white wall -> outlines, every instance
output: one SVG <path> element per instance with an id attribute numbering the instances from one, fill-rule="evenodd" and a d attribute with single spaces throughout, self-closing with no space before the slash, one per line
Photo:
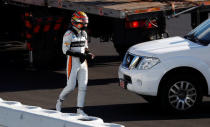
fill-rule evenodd
<path id="1" fill-rule="evenodd" d="M 73 113 L 63 113 L 53 110 L 49 110 L 40 108 L 40 107 L 24 105 L 19 102 L 12 101 L 8 101 L 2 100 L 0 97 L 0 127 L 124 127 L 124 126 L 116 124 L 110 123 L 104 123 L 102 119 L 95 117 L 90 116 L 86 117 Z"/>

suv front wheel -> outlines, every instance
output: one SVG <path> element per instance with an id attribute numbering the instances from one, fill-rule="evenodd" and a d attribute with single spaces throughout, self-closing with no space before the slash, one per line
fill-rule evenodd
<path id="1" fill-rule="evenodd" d="M 202 100 L 202 94 L 200 85 L 198 81 L 196 81 L 195 77 L 191 77 L 184 75 L 176 75 L 169 78 L 164 82 L 163 89 L 161 95 L 161 106 L 165 109 L 169 111 L 182 112 L 187 112 L 193 110 L 199 105 Z"/>

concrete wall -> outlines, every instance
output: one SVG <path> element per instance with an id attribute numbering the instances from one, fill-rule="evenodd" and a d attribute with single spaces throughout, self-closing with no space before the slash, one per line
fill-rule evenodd
<path id="1" fill-rule="evenodd" d="M 0 97 L 0 127 L 124 127 L 124 126 L 116 124 L 110 123 L 104 123 L 102 119 L 100 118 L 90 116 L 86 117 L 73 113 L 63 113 L 53 110 L 42 109 L 41 107 L 32 106 L 24 105 L 19 102 L 13 101 L 8 101 L 2 100 Z"/>

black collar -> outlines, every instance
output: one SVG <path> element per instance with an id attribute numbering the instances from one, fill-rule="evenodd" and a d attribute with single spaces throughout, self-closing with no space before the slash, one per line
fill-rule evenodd
<path id="1" fill-rule="evenodd" d="M 78 38 L 79 34 L 73 27 L 70 27 L 70 29 Z"/>

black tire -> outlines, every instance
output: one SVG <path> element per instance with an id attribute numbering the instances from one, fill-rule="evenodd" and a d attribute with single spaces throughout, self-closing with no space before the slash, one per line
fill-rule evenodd
<path id="1" fill-rule="evenodd" d="M 199 85 L 199 80 L 196 80 L 196 77 L 188 76 L 191 74 L 179 75 L 178 74 L 170 77 L 163 82 L 162 87 L 160 98 L 161 106 L 162 107 L 164 111 L 171 112 L 175 112 L 179 113 L 190 112 L 194 110 L 198 107 L 202 100 L 203 95 L 202 94 L 202 89 L 200 83 Z"/>
<path id="2" fill-rule="evenodd" d="M 129 47 L 133 46 L 133 45 L 148 41 L 154 40 L 155 39 L 162 38 L 158 36 L 162 35 L 161 34 L 165 33 L 165 28 L 166 26 L 165 21 L 166 21 L 165 17 L 166 16 L 160 15 L 156 18 L 158 18 L 157 22 L 158 26 L 157 28 L 148 29 L 146 28 L 136 28 L 132 29 L 126 28 L 126 20 L 114 20 L 113 25 L 113 35 L 112 39 L 116 50 L 119 54 L 121 57 L 125 54 Z M 145 19 L 138 19 L 143 21 Z"/>

